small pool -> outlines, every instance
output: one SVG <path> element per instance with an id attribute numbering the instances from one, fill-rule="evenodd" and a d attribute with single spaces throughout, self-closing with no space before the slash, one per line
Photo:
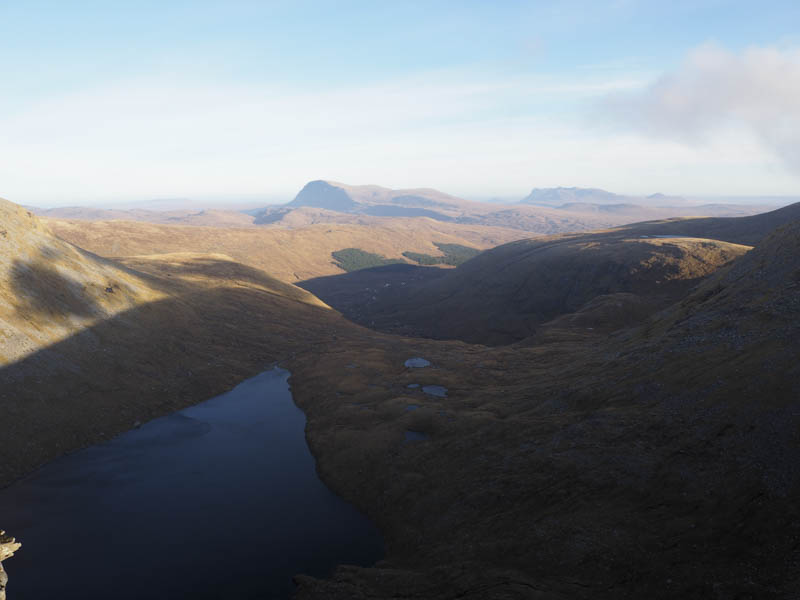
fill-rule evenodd
<path id="1" fill-rule="evenodd" d="M 416 431 L 412 430 L 406 430 L 404 434 L 404 438 L 403 442 L 405 443 L 419 441 L 423 441 L 429 439 L 429 435 L 423 432 Z"/>
<path id="2" fill-rule="evenodd" d="M 422 387 L 423 392 L 427 394 L 439 397 L 446 397 L 448 391 L 446 387 L 438 385 L 427 385 Z"/>

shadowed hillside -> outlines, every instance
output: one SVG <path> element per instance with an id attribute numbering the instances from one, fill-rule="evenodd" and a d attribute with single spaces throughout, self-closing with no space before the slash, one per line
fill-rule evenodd
<path id="1" fill-rule="evenodd" d="M 628 315 L 641 318 L 677 300 L 705 276 L 747 251 L 748 247 L 716 241 L 692 238 L 645 238 L 612 232 L 518 241 L 487 251 L 437 279 L 424 278 L 424 283 L 387 281 L 372 292 L 365 288 L 352 288 L 360 297 L 343 300 L 337 277 L 305 281 L 303 286 L 359 322 L 379 329 L 442 339 L 461 339 L 472 343 L 499 344 L 514 342 L 534 335 L 542 324 L 561 315 L 582 311 L 582 328 L 612 328 Z"/>
<path id="2" fill-rule="evenodd" d="M 301 284 L 358 323 L 384 331 L 441 339 L 459 339 L 473 343 L 507 344 L 535 336 L 540 340 L 589 331 L 610 331 L 640 323 L 646 317 L 681 298 L 702 279 L 748 250 L 776 227 L 800 217 L 800 204 L 753 216 L 730 218 L 695 218 L 639 223 L 605 231 L 522 240 L 493 249 L 440 276 L 426 275 L 408 279 L 391 270 L 340 277 L 315 278 Z"/>
<path id="3" fill-rule="evenodd" d="M 446 400 L 412 391 L 347 393 L 360 403 L 357 411 L 322 399 L 309 400 L 300 377 L 297 389 L 302 406 L 314 415 L 316 406 L 325 405 L 337 415 L 313 419 L 309 434 L 325 475 L 390 516 L 395 557 L 376 569 L 340 568 L 333 581 L 301 580 L 300 598 L 396 597 L 397 590 L 417 598 L 664 598 L 793 597 L 800 590 L 797 498 L 800 491 L 800 442 L 797 433 L 800 392 L 800 344 L 798 291 L 800 224 L 796 221 L 781 228 L 707 280 L 689 296 L 656 315 L 639 328 L 608 337 L 508 348 L 450 347 L 446 355 L 424 346 L 437 371 L 391 373 L 393 356 L 376 352 L 361 377 L 367 382 L 441 384 L 449 389 Z M 392 442 L 382 442 L 394 418 L 431 437 L 387 456 Z M 345 440 L 328 432 L 333 423 L 355 422 Z M 404 417 L 403 406 L 412 403 L 423 407 Z M 371 449 L 366 455 L 355 453 L 353 447 Z"/>

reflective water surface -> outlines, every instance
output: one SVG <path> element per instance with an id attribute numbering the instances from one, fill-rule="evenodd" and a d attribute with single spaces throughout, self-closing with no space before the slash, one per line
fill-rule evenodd
<path id="1" fill-rule="evenodd" d="M 232 391 L 175 414 L 152 421 L 113 440 L 58 459 L 27 478 L 0 492 L 0 525 L 24 544 L 20 552 L 4 564 L 9 574 L 9 599 L 20 600 L 55 598 L 108 599 L 203 598 L 287 598 L 293 590 L 292 576 L 298 573 L 325 576 L 337 563 L 370 565 L 383 556 L 380 534 L 364 516 L 326 488 L 318 477 L 304 437 L 305 416 L 293 403 L 285 370 L 272 369 L 242 383 Z"/>

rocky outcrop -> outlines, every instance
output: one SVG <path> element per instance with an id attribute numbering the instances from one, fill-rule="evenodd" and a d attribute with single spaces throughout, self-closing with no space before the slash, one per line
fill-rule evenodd
<path id="1" fill-rule="evenodd" d="M 22 546 L 14 538 L 6 535 L 4 531 L 0 531 L 0 600 L 6 600 L 6 593 L 5 593 L 8 577 L 1 563 L 15 554 L 14 553 Z"/>

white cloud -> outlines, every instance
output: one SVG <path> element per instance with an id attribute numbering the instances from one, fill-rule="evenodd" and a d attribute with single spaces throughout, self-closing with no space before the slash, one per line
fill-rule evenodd
<path id="1" fill-rule="evenodd" d="M 153 80 L 137 80 L 62 96 L 16 110 L 0 110 L 0 195 L 21 203 L 53 204 L 140 200 L 161 197 L 227 197 L 280 194 L 288 200 L 309 179 L 326 178 L 354 183 L 374 183 L 395 187 L 429 186 L 465 196 L 522 196 L 532 187 L 567 185 L 603 187 L 623 193 L 790 193 L 797 180 L 769 171 L 767 154 L 750 140 L 733 131 L 702 146 L 689 146 L 667 139 L 653 139 L 617 132 L 602 135 L 583 126 L 579 119 L 586 104 L 615 91 L 641 89 L 647 83 L 639 74 L 602 72 L 576 77 L 513 77 L 468 73 L 419 74 L 383 84 L 315 89 L 283 86 Z"/>
<path id="2" fill-rule="evenodd" d="M 733 53 L 715 45 L 704 45 L 691 52 L 680 68 L 661 77 L 640 91 L 613 93 L 602 102 L 600 114 L 617 125 L 652 136 L 666 137 L 694 144 L 705 143 L 726 130 L 743 129 L 755 134 L 764 146 L 782 160 L 791 171 L 800 173 L 800 51 L 770 47 L 751 47 L 740 53 Z"/>

